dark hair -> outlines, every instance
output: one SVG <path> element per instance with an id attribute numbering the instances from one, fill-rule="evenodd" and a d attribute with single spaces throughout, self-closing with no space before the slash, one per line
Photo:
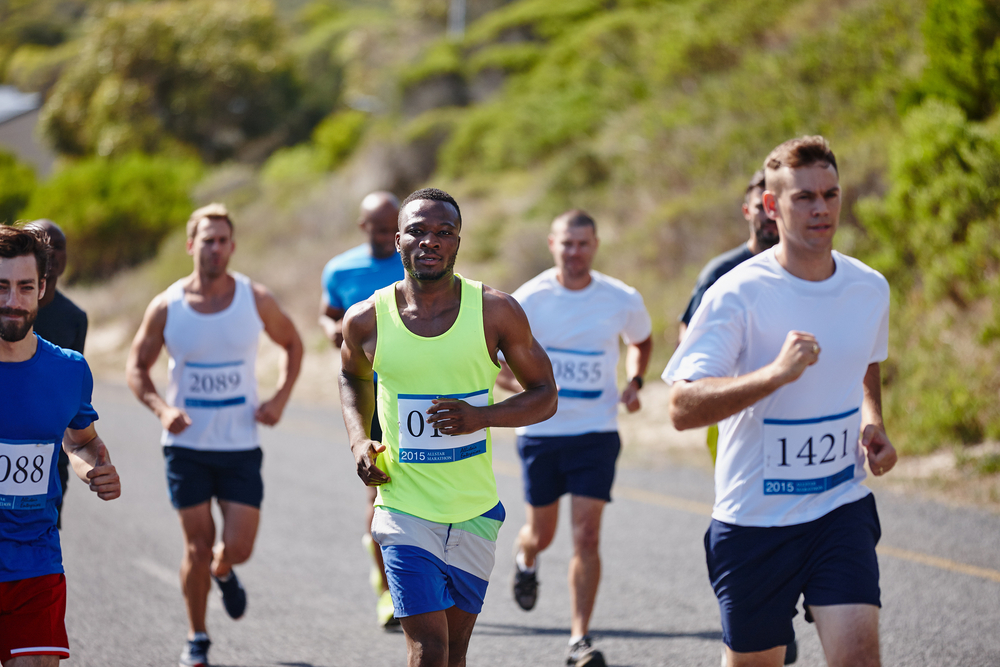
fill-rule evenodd
<path id="1" fill-rule="evenodd" d="M 590 215 L 581 209 L 571 209 L 556 217 L 552 224 L 562 221 L 567 225 L 567 228 L 574 227 L 581 227 L 586 226 L 591 227 L 596 235 L 596 223 Z"/>
<path id="2" fill-rule="evenodd" d="M 10 259 L 23 256 L 33 255 L 36 259 L 39 281 L 45 278 L 48 270 L 51 252 L 48 240 L 48 235 L 42 230 L 35 228 L 28 228 L 0 225 L 0 258 Z"/>
<path id="3" fill-rule="evenodd" d="M 826 163 L 832 166 L 839 173 L 835 156 L 826 139 L 819 135 L 812 135 L 789 140 L 782 143 L 771 151 L 764 162 L 765 174 L 770 175 L 782 167 L 798 168 L 813 165 L 819 163 Z"/>
<path id="4" fill-rule="evenodd" d="M 226 206 L 221 203 L 212 203 L 194 210 L 186 225 L 187 239 L 193 239 L 196 233 L 197 227 L 201 220 L 206 218 L 224 220 L 230 227 L 231 233 L 233 230 L 233 224 Z"/>
<path id="5" fill-rule="evenodd" d="M 429 200 L 447 203 L 454 207 L 458 216 L 458 224 L 462 225 L 461 211 L 456 201 L 448 193 L 436 188 L 426 188 L 415 191 L 406 197 L 400 206 L 399 211 L 400 217 L 405 208 L 410 202 L 420 200 Z"/>
<path id="6" fill-rule="evenodd" d="M 765 173 L 763 169 L 758 169 L 753 175 L 748 183 L 745 192 L 744 201 L 746 202 L 751 192 L 756 189 L 765 190 Z"/>

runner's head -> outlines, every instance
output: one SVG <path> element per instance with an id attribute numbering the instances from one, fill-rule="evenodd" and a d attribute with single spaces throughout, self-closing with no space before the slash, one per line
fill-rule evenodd
<path id="1" fill-rule="evenodd" d="M 211 278 L 218 277 L 226 272 L 229 260 L 235 248 L 233 236 L 233 226 L 227 209 L 224 204 L 214 203 L 195 210 L 191 215 L 187 224 L 187 252 L 194 258 L 195 270 Z"/>
<path id="2" fill-rule="evenodd" d="M 65 273 L 67 258 L 67 242 L 65 234 L 56 223 L 48 219 L 39 219 L 26 224 L 25 229 L 38 229 L 48 237 L 48 243 L 51 253 L 47 279 L 53 283 Z"/>
<path id="3" fill-rule="evenodd" d="M 358 225 L 366 235 L 373 256 L 380 259 L 390 257 L 395 251 L 394 240 L 398 225 L 399 201 L 392 193 L 385 191 L 377 191 L 369 194 L 362 200 Z"/>
<path id="4" fill-rule="evenodd" d="M 754 173 L 747 186 L 742 206 L 742 213 L 750 228 L 750 248 L 756 254 L 771 247 L 777 243 L 779 239 L 776 223 L 768 217 L 762 202 L 762 196 L 765 189 L 765 181 L 764 170 L 761 169 Z"/>
<path id="5" fill-rule="evenodd" d="M 398 231 L 395 238 L 396 248 L 400 253 L 402 262 L 409 276 L 418 281 L 431 282 L 451 277 L 459 246 L 462 221 L 458 204 L 450 195 L 438 189 L 426 188 L 410 194 L 401 204 L 398 220 Z"/>
<path id="6" fill-rule="evenodd" d="M 838 224 L 841 205 L 841 194 L 836 159 L 825 138 L 821 136 L 808 136 L 784 142 L 770 152 L 765 162 L 766 189 L 762 198 L 768 216 L 776 220 L 782 245 L 791 248 L 827 252 L 832 249 L 832 240 Z"/>
<path id="7" fill-rule="evenodd" d="M 599 243 L 596 231 L 596 224 L 592 217 L 582 210 L 574 209 L 557 216 L 551 226 L 548 238 L 548 247 L 554 261 L 561 283 L 565 284 L 567 279 L 572 282 L 589 276 Z"/>
<path id="8" fill-rule="evenodd" d="M 23 340 L 31 330 L 37 316 L 40 300 L 45 288 L 45 276 L 48 270 L 50 250 L 45 236 L 36 229 L 27 229 L 0 225 L 0 339 L 10 343 Z"/>

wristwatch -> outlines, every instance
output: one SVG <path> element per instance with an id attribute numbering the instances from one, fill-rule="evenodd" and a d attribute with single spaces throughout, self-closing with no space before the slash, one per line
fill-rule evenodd
<path id="1" fill-rule="evenodd" d="M 642 389 L 644 384 L 643 376 L 637 375 L 630 379 L 633 381 L 637 384 L 637 389 Z"/>

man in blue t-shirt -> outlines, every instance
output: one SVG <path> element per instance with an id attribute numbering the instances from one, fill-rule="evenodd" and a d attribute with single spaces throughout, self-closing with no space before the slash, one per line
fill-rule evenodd
<path id="1" fill-rule="evenodd" d="M 404 271 L 400 257 L 395 248 L 395 238 L 398 227 L 399 200 L 392 194 L 383 190 L 368 194 L 362 201 L 358 224 L 368 241 L 335 257 L 326 264 L 322 276 L 323 295 L 321 301 L 319 322 L 327 337 L 338 352 L 343 342 L 342 328 L 344 315 L 349 307 L 371 297 L 376 290 L 404 279 Z M 380 552 L 371 540 L 370 529 L 374 513 L 375 487 L 368 487 L 368 500 L 364 541 L 373 558 L 371 581 L 378 594 L 377 617 L 383 628 L 397 625 Z M 381 441 L 382 432 L 376 414 L 372 419 L 371 436 L 373 440 Z"/>
<path id="2" fill-rule="evenodd" d="M 104 501 L 120 496 L 120 479 L 93 424 L 98 417 L 91 404 L 93 381 L 87 362 L 76 352 L 65 350 L 35 336 L 33 329 L 45 283 L 50 251 L 41 232 L 0 226 L 0 387 L 18 387 L 16 392 L 5 392 L 0 402 L 0 630 L 0 662 L 6 667 L 57 667 L 59 660 L 70 656 L 65 626 L 66 586 L 56 521 L 61 488 L 57 470 L 57 449 L 61 442 L 77 475 Z"/>

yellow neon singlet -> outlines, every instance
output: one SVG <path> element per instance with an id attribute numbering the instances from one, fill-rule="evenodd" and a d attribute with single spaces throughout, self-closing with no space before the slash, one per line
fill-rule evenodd
<path id="1" fill-rule="evenodd" d="M 378 487 L 375 505 L 395 509 L 438 523 L 451 523 L 469 520 L 493 508 L 499 501 L 492 466 L 491 438 L 488 428 L 473 434 L 450 436 L 437 433 L 426 421 L 426 409 L 431 406 L 431 399 L 448 396 L 459 398 L 473 405 L 484 406 L 493 404 L 492 389 L 499 371 L 487 348 L 484 330 L 482 283 L 464 279 L 456 274 L 461 281 L 461 301 L 458 317 L 449 330 L 435 337 L 422 337 L 408 330 L 403 323 L 396 304 L 394 284 L 376 291 L 377 340 L 373 366 L 377 376 L 377 409 L 386 449 L 378 458 L 377 464 L 392 480 Z"/>

